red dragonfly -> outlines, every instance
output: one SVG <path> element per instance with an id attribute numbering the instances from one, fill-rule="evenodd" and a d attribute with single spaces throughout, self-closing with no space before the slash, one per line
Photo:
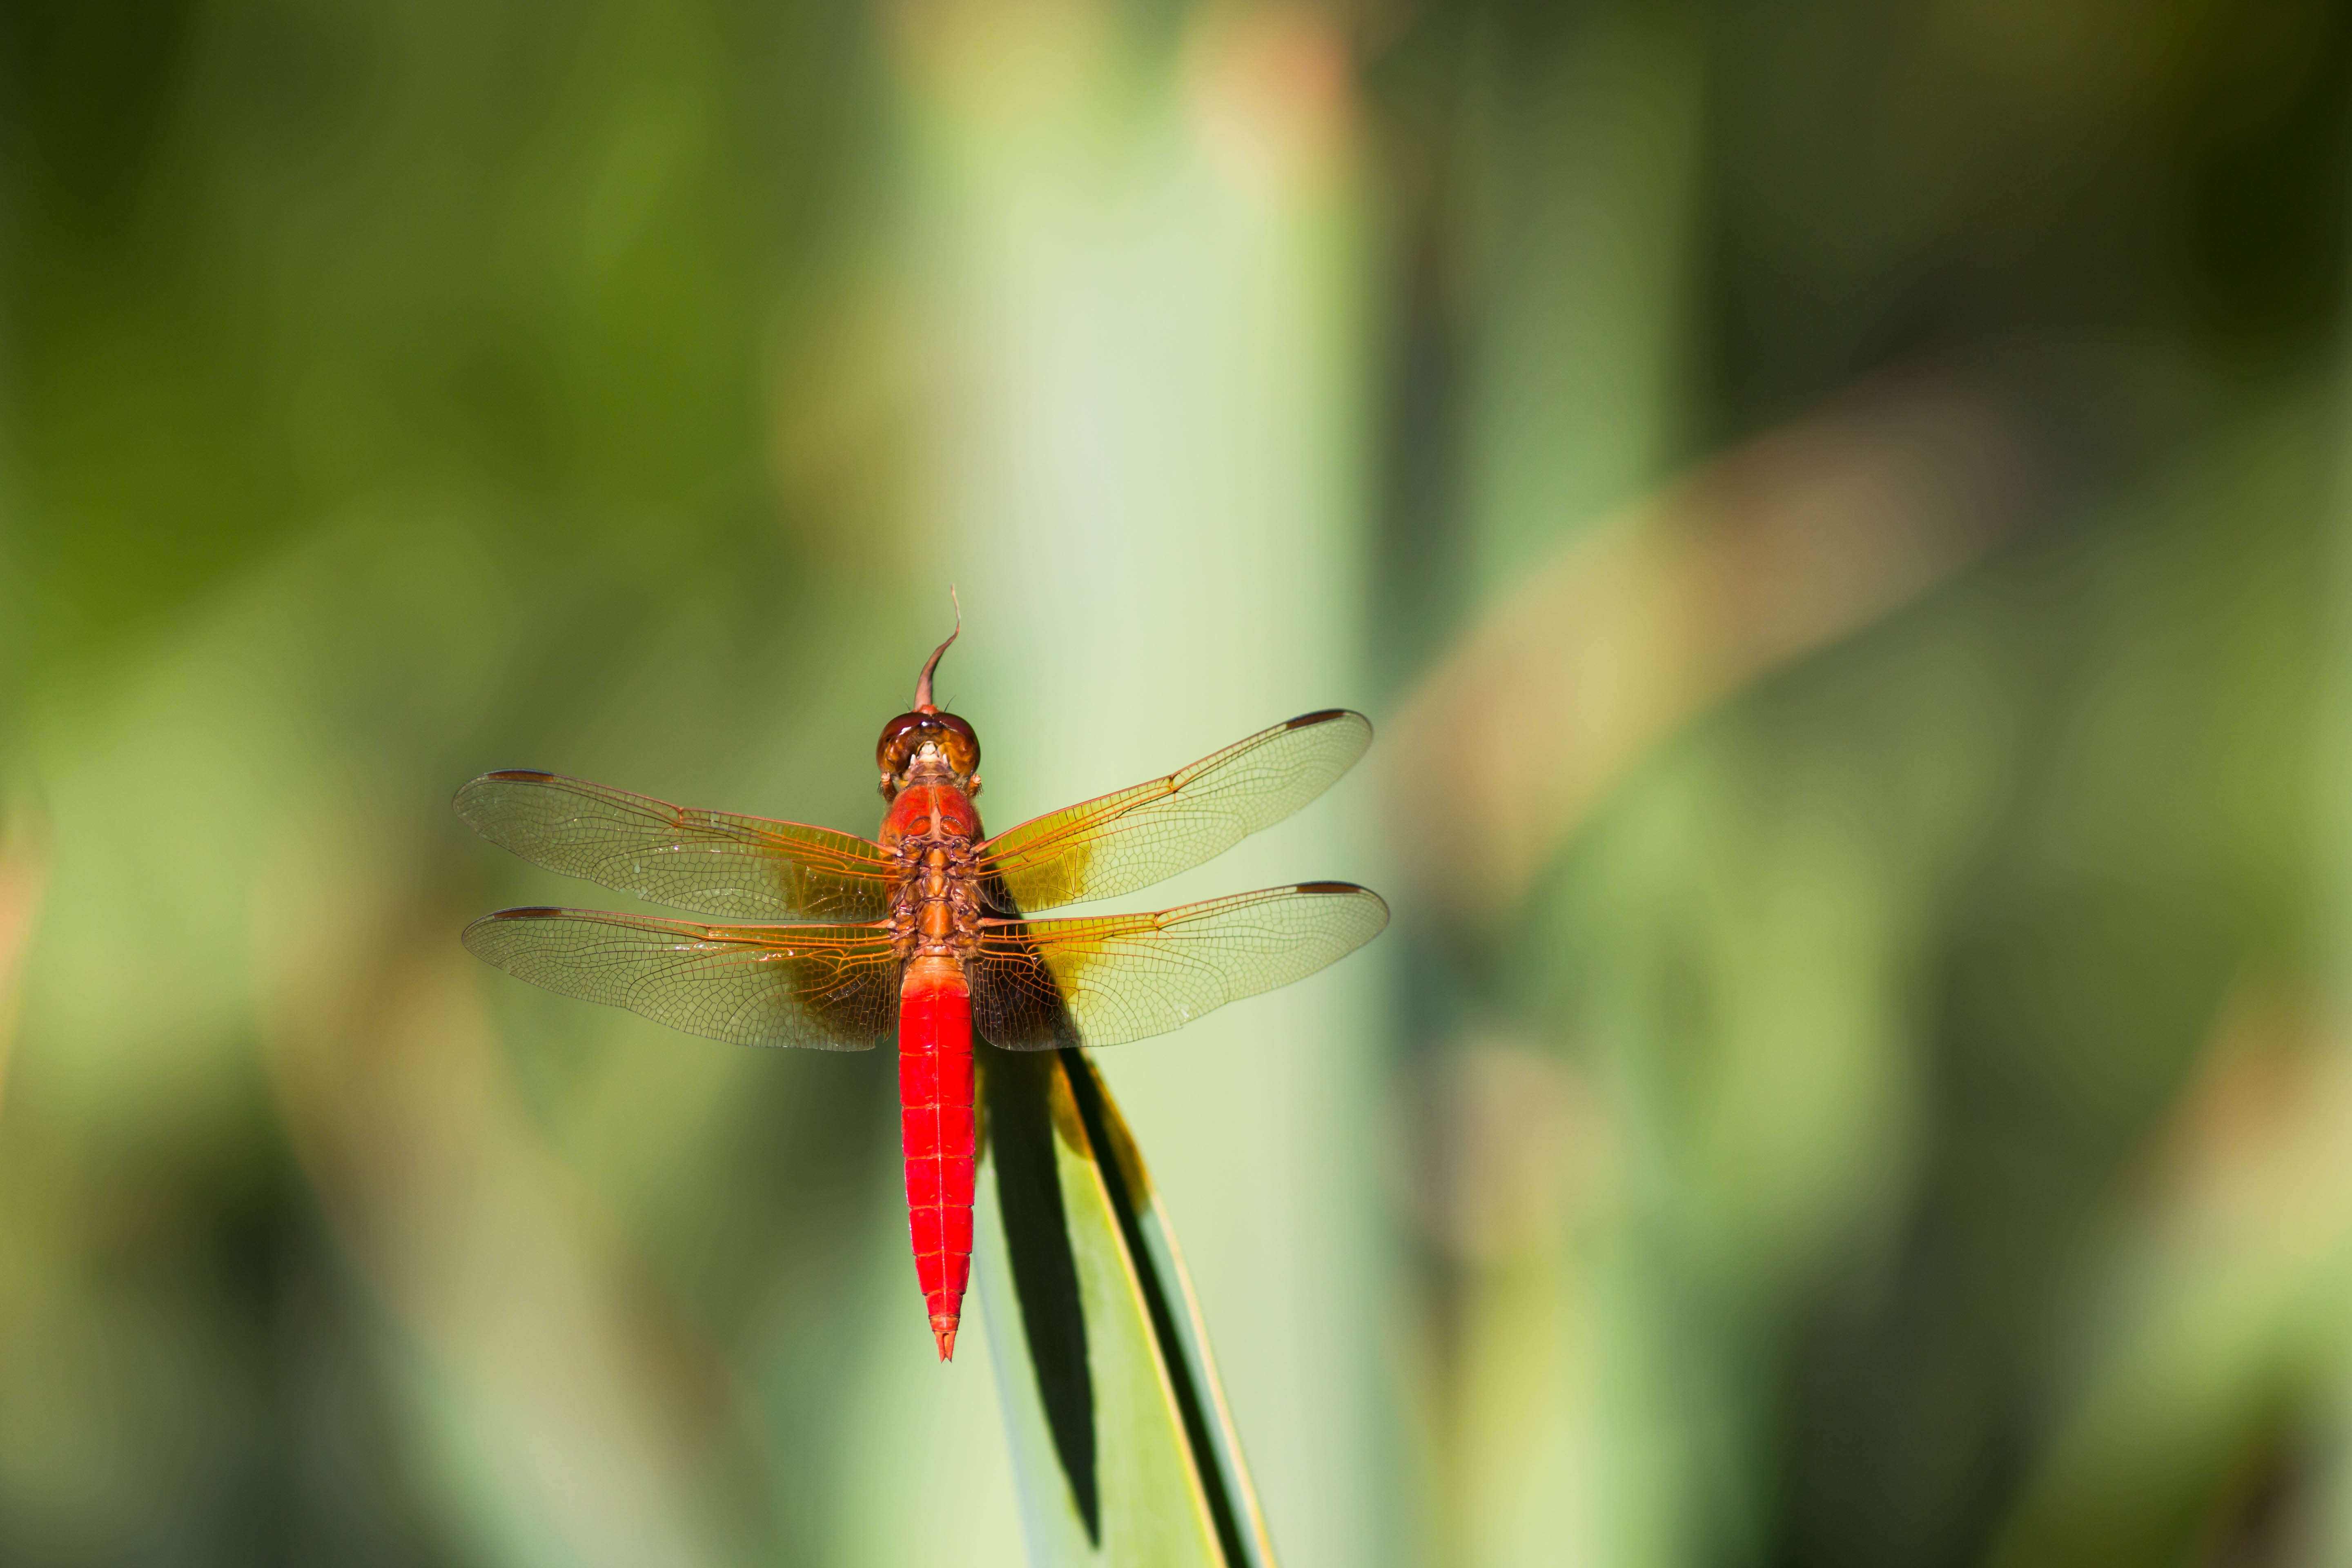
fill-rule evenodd
<path id="1" fill-rule="evenodd" d="M 467 784 L 454 800 L 458 815 L 491 841 L 543 867 L 673 907 L 760 923 L 707 924 L 616 912 L 539 907 L 505 910 L 473 922 L 462 937 L 468 950 L 510 974 L 566 995 L 619 1005 L 688 1033 L 748 1045 L 867 1050 L 897 1024 L 906 1185 L 913 1254 L 940 1359 L 950 1359 L 969 1274 L 977 1154 L 973 1035 L 999 1049 L 1030 1051 L 1118 1044 L 1173 1030 L 1224 1005 L 1310 975 L 1372 938 L 1389 919 L 1378 895 L 1348 882 L 1314 882 L 1262 889 L 1148 914 L 1036 921 L 1034 912 L 1131 892 L 1203 862 L 1315 799 L 1365 752 L 1372 731 L 1363 715 L 1339 709 L 1308 713 L 1249 737 L 1175 773 L 983 836 L 978 811 L 980 742 L 971 724 L 932 703 L 932 676 L 961 625 L 923 666 L 912 710 L 885 725 L 877 750 L 886 810 L 877 841 L 824 827 L 688 808 L 537 771 L 494 771 Z"/>

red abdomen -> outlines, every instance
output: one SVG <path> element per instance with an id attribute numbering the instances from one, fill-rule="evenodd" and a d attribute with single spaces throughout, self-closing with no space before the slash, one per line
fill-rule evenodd
<path id="1" fill-rule="evenodd" d="M 969 1274 L 976 1163 L 973 1065 L 969 992 L 960 973 L 909 975 L 902 992 L 899 1036 L 902 1137 L 912 1250 L 940 1358 L 950 1359 Z"/>

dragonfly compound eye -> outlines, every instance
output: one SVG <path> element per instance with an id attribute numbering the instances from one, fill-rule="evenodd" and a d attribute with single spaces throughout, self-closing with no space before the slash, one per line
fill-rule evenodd
<path id="1" fill-rule="evenodd" d="M 877 763 L 886 784 L 900 779 L 926 745 L 933 748 L 958 777 L 968 777 L 978 766 L 980 749 L 976 735 L 968 723 L 953 714 L 918 711 L 900 715 L 885 726 L 877 744 Z"/>
<path id="2" fill-rule="evenodd" d="M 980 759 L 980 746 L 975 731 L 970 724 L 956 715 L 943 712 L 932 716 L 939 727 L 937 739 L 953 772 L 960 776 L 969 776 L 977 770 Z"/>
<path id="3" fill-rule="evenodd" d="M 877 765 L 885 775 L 893 776 L 902 773 L 923 738 L 922 732 L 929 727 L 928 716 L 910 712 L 896 717 L 886 725 L 877 742 Z"/>

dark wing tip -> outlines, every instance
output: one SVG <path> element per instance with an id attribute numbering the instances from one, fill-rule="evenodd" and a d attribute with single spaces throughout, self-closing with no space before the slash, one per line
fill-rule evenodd
<path id="1" fill-rule="evenodd" d="M 489 935 L 490 931 L 500 923 L 512 921 L 562 918 L 570 911 L 551 907 L 525 907 L 499 910 L 480 916 L 468 923 L 460 934 L 461 943 L 470 952 L 502 969 L 508 966 L 497 950 L 502 943 Z"/>
<path id="2" fill-rule="evenodd" d="M 483 786 L 499 783 L 519 783 L 540 784 L 556 782 L 557 775 L 534 770 L 501 770 L 487 773 L 468 781 L 457 790 L 452 799 L 452 805 L 458 815 L 478 828 L 480 825 L 468 813 L 473 798 Z"/>
<path id="3" fill-rule="evenodd" d="M 1334 709 L 1313 711 L 1300 715 L 1287 721 L 1283 728 L 1288 730 L 1295 730 L 1348 718 L 1364 719 L 1362 715 L 1349 710 Z"/>
<path id="4" fill-rule="evenodd" d="M 1373 891 L 1360 885 L 1337 881 L 1318 881 L 1295 885 L 1293 891 L 1302 895 L 1337 897 L 1359 900 L 1378 910 L 1378 921 L 1363 940 L 1385 927 L 1391 914 L 1385 900 Z"/>
<path id="5" fill-rule="evenodd" d="M 467 924 L 460 934 L 461 944 L 468 951 L 496 967 L 511 972 L 512 954 L 504 951 L 509 939 L 501 939 L 491 934 L 501 923 L 512 921 L 559 918 L 569 911 L 551 907 L 525 907 L 499 910 L 480 916 Z"/>

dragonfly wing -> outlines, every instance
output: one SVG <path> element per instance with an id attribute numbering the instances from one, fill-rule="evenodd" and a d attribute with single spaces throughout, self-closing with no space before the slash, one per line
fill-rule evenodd
<path id="1" fill-rule="evenodd" d="M 1369 720 L 1348 710 L 1307 713 L 1240 742 L 1171 774 L 1032 819 L 982 846 L 982 873 L 998 878 L 1012 904 L 1004 912 L 1028 912 L 1129 893 L 1202 863 L 1299 809 L 1324 791 L 1363 754 L 1372 736 Z"/>
<path id="2" fill-rule="evenodd" d="M 856 836 L 804 825 L 683 807 L 593 784 L 530 770 L 488 773 L 461 787 L 453 804 L 458 815 L 489 840 L 543 867 L 673 907 L 736 919 L 866 921 L 885 917 L 895 865 L 876 844 Z"/>
<path id="3" fill-rule="evenodd" d="M 1173 1030 L 1230 1002 L 1300 980 L 1358 948 L 1385 927 L 1389 910 L 1379 896 L 1353 884 L 1325 882 L 1264 889 L 1152 913 L 1045 921 L 983 920 L 978 953 L 966 961 L 976 1028 L 989 1043 L 1012 1050 L 1114 1045 Z"/>
<path id="4" fill-rule="evenodd" d="M 524 907 L 476 920 L 463 933 L 467 950 L 512 975 L 565 995 L 617 1005 L 685 1032 L 737 1044 L 834 1049 L 867 1049 L 893 1026 L 899 965 L 885 925 L 716 926 L 594 910 Z"/>

